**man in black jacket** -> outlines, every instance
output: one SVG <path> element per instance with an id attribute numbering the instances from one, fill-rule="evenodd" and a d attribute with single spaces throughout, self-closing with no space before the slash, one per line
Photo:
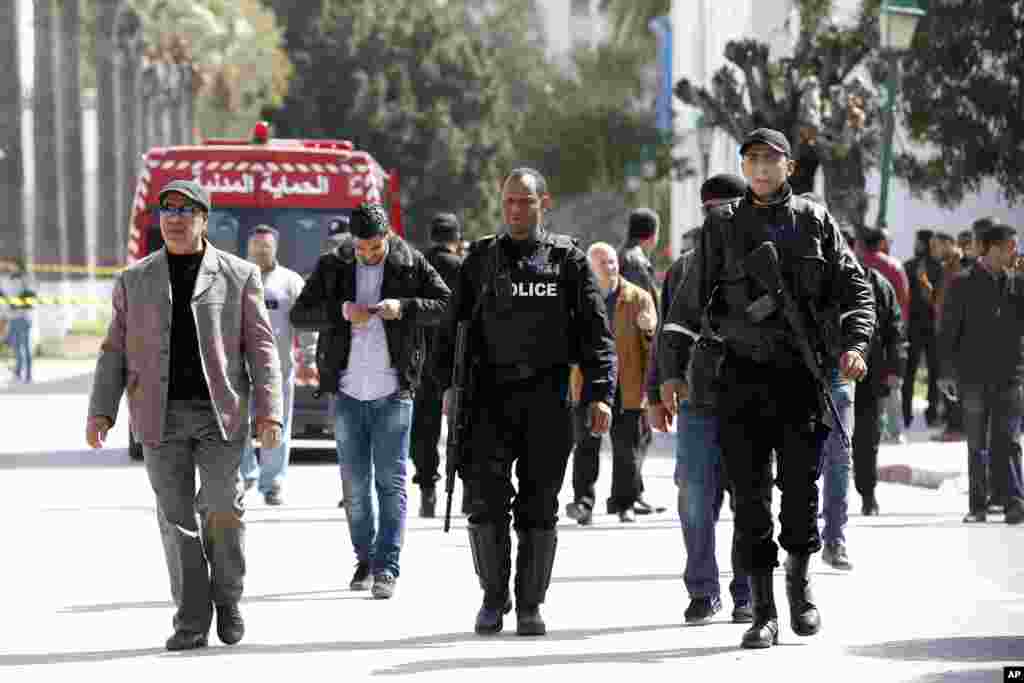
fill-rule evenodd
<path id="1" fill-rule="evenodd" d="M 412 482 L 421 488 L 420 517 L 434 518 L 436 507 L 436 482 L 440 479 L 438 445 L 442 424 L 442 392 L 431 372 L 424 372 L 420 388 L 415 399 L 411 440 L 411 457 L 415 470 Z M 454 290 L 462 260 L 459 255 L 461 244 L 461 227 L 454 213 L 438 213 L 431 219 L 430 236 L 435 245 L 424 254 L 427 260 L 441 276 L 448 288 Z M 439 325 L 426 329 L 425 367 L 430 368 L 434 366 L 433 356 L 436 350 L 436 334 L 441 329 Z"/>
<path id="2" fill-rule="evenodd" d="M 479 361 L 478 378 L 467 418 L 472 465 L 461 470 L 462 477 L 472 479 L 474 499 L 468 527 L 473 563 L 485 596 L 474 623 L 477 634 L 490 634 L 502 631 L 504 614 L 510 611 L 511 538 L 509 526 L 513 516 L 518 539 L 515 586 L 518 635 L 544 635 L 547 628 L 539 612 L 551 580 L 557 542 L 558 497 L 573 444 L 573 428 L 569 398 L 570 364 L 577 364 L 584 375 L 581 402 L 589 406 L 587 420 L 594 435 L 608 432 L 617 373 L 614 340 L 609 328 L 603 296 L 586 257 L 570 237 L 546 230 L 543 216 L 552 203 L 544 177 L 535 169 L 519 168 L 512 171 L 501 188 L 505 227 L 502 234 L 478 240 L 464 261 L 455 294 L 452 319 L 439 343 L 437 379 L 445 387 L 451 385 L 455 335 L 459 322 L 470 321 L 474 355 Z M 519 490 L 511 482 L 514 468 Z"/>
<path id="3" fill-rule="evenodd" d="M 1014 267 L 1017 256 L 1016 231 L 1008 225 L 984 223 L 978 229 L 979 259 L 973 268 L 957 275 L 950 286 L 943 309 L 940 344 L 945 365 L 940 380 L 941 390 L 958 396 L 963 406 L 968 448 L 969 510 L 964 523 L 985 522 L 987 517 L 988 477 L 1001 478 L 1006 523 L 1013 524 L 1024 522 L 1024 493 L 1021 480 L 1020 426 L 1024 396 L 1024 283 Z"/>
<path id="4" fill-rule="evenodd" d="M 930 244 L 934 235 L 932 230 L 917 230 L 913 258 L 904 263 L 911 294 L 910 317 L 906 324 L 909 346 L 908 357 L 902 389 L 903 413 L 905 425 L 908 429 L 913 421 L 913 396 L 917 372 L 923 355 L 928 376 L 927 407 L 925 414 L 926 423 L 930 427 L 938 424 L 939 395 L 937 385 L 939 374 L 935 312 L 929 287 L 940 287 L 943 280 L 942 264 L 932 257 Z"/>
<path id="5" fill-rule="evenodd" d="M 780 269 L 809 329 L 818 321 L 841 321 L 834 333 L 816 335 L 827 341 L 814 349 L 820 374 L 858 380 L 866 373 L 866 357 L 875 322 L 871 292 L 864 275 L 826 209 L 794 195 L 787 181 L 794 169 L 790 144 L 781 132 L 759 128 L 748 135 L 741 148 L 743 172 L 750 186 L 748 194 L 729 215 L 713 215 L 703 230 L 699 250 L 706 255 L 694 259 L 662 330 L 674 325 L 698 331 L 706 309 L 725 346 L 723 365 L 692 375 L 712 375 L 722 454 L 736 501 L 735 537 L 741 568 L 750 574 L 755 622 L 742 638 L 742 647 L 769 648 L 778 641 L 778 617 L 774 600 L 772 572 L 778 564 L 771 509 L 771 452 L 775 450 L 781 463 L 782 504 L 780 545 L 787 550 L 786 579 L 792 629 L 799 635 L 812 635 L 820 629 L 820 616 L 810 594 L 808 571 L 810 556 L 822 547 L 817 523 L 818 489 L 823 445 L 829 430 L 819 397 L 822 390 L 798 351 L 795 333 L 782 313 L 776 292 L 766 290 L 744 268 L 744 257 L 766 242 L 774 243 L 780 255 Z M 688 335 L 662 333 L 658 341 L 663 403 L 671 410 L 690 392 L 686 379 L 694 340 Z"/>
<path id="6" fill-rule="evenodd" d="M 394 594 L 406 518 L 406 474 L 414 395 L 419 385 L 424 359 L 424 326 L 441 321 L 446 311 L 451 292 L 424 256 L 392 232 L 383 206 L 364 203 L 353 212 L 350 223 L 351 237 L 343 240 L 336 250 L 321 257 L 289 316 L 297 329 L 318 329 L 317 360 L 321 393 L 335 393 L 335 434 L 342 480 L 347 483 L 348 523 L 358 566 L 349 587 L 356 591 L 372 588 L 374 598 L 387 599 Z M 378 496 L 379 530 L 371 500 L 375 490 Z"/>
<path id="7" fill-rule="evenodd" d="M 856 488 L 862 500 L 862 514 L 877 515 L 879 508 L 875 494 L 877 483 L 877 458 L 881 435 L 881 425 L 885 399 L 899 384 L 898 379 L 904 376 L 907 358 L 907 342 L 901 307 L 897 302 L 895 288 L 877 269 L 864 268 L 874 294 L 877 323 L 868 358 L 868 374 L 856 385 L 853 445 L 853 459 Z"/>
<path id="8" fill-rule="evenodd" d="M 638 208 L 631 212 L 628 221 L 626 240 L 619 252 L 618 257 L 621 277 L 645 290 L 652 298 L 659 309 L 660 292 L 658 287 L 655 269 L 650 259 L 650 255 L 656 247 L 659 239 L 660 221 L 657 211 L 647 208 Z M 643 496 L 642 470 L 647 451 L 653 439 L 650 422 L 646 413 L 641 416 L 639 446 L 641 453 L 638 466 L 640 495 L 634 505 L 634 511 L 638 514 L 650 514 L 656 512 L 662 512 L 665 508 L 655 506 L 646 501 Z M 609 507 L 608 513 L 615 512 Z"/>

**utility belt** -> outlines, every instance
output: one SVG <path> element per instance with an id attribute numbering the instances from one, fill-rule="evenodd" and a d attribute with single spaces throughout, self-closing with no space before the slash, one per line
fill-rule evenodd
<path id="1" fill-rule="evenodd" d="M 525 363 L 506 365 L 490 365 L 484 373 L 492 383 L 498 385 L 527 380 L 542 376 L 549 375 L 558 370 L 567 370 L 568 365 L 537 366 Z"/>
<path id="2" fill-rule="evenodd" d="M 729 351 L 740 357 L 758 364 L 769 364 L 783 369 L 802 367 L 802 361 L 791 333 L 786 330 L 764 325 L 757 325 L 741 319 L 727 318 L 717 322 L 718 332 Z"/>

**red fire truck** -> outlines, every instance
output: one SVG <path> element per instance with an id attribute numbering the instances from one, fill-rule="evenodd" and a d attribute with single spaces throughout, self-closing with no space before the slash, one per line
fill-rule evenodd
<path id="1" fill-rule="evenodd" d="M 211 139 L 200 145 L 154 148 L 145 154 L 133 202 L 128 249 L 128 263 L 133 263 L 163 246 L 158 219 L 158 192 L 173 179 L 197 180 L 210 192 L 213 206 L 209 219 L 209 239 L 215 246 L 244 258 L 250 230 L 261 223 L 274 226 L 280 233 L 278 260 L 284 266 L 308 277 L 327 245 L 328 226 L 334 219 L 347 223 L 353 209 L 366 200 L 387 205 L 394 229 L 402 235 L 397 172 L 386 172 L 368 152 L 356 150 L 348 140 L 302 140 L 269 138 L 267 123 L 260 122 L 254 127 L 251 140 Z M 293 437 L 324 438 L 334 432 L 327 398 L 312 398 L 317 379 L 309 360 L 299 352 L 292 429 Z M 141 458 L 141 448 L 132 442 L 132 457 Z"/>

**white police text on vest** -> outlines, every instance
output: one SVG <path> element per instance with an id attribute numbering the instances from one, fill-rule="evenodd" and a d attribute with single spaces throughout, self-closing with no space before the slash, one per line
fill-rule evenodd
<path id="1" fill-rule="evenodd" d="M 558 296 L 558 292 L 557 283 L 549 282 L 512 282 L 512 292 L 514 296 L 521 297 L 553 297 Z"/>

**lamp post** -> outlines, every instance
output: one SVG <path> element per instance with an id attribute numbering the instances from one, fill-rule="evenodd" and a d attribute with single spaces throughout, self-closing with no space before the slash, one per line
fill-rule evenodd
<path id="1" fill-rule="evenodd" d="M 884 0 L 880 13 L 880 24 L 881 46 L 885 52 L 889 62 L 889 72 L 886 87 L 884 138 L 881 163 L 881 182 L 879 207 L 876 225 L 881 227 L 886 226 L 892 166 L 892 152 L 895 123 L 895 106 L 900 77 L 900 54 L 909 50 L 919 21 L 926 13 L 919 5 L 917 0 Z"/>

